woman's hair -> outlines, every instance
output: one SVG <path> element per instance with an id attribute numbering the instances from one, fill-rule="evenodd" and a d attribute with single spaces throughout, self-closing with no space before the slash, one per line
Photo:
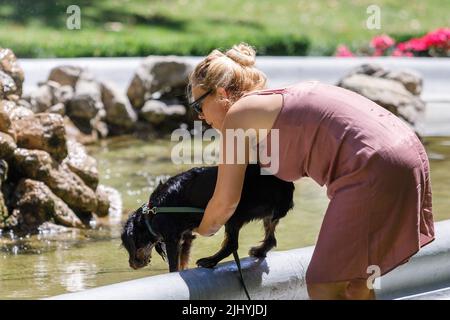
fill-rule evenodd
<path id="1" fill-rule="evenodd" d="M 239 99 L 246 92 L 265 88 L 267 79 L 263 72 L 254 67 L 256 54 L 255 49 L 246 43 L 242 43 L 235 45 L 224 53 L 215 48 L 208 56 L 197 65 L 189 77 L 189 84 L 188 88 L 199 86 L 206 90 L 215 89 L 222 86 L 230 96 L 229 100 L 233 102 Z"/>

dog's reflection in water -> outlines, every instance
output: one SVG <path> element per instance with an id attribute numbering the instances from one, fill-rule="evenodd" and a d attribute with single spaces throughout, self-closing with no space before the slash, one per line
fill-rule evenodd
<path id="1" fill-rule="evenodd" d="M 272 175 L 262 175 L 258 164 L 249 164 L 247 168 L 241 198 L 237 209 L 225 225 L 225 237 L 220 250 L 215 254 L 209 257 L 200 259 L 196 262 L 198 266 L 212 268 L 238 248 L 238 242 L 239 232 L 243 225 L 253 220 L 263 219 L 265 236 L 260 246 L 250 248 L 249 255 L 260 258 L 266 256 L 267 252 L 276 246 L 275 229 L 280 219 L 284 217 L 293 206 L 293 200 L 294 184 L 280 179 Z M 183 213 L 159 213 L 155 214 L 148 210 L 146 203 L 131 214 L 124 226 L 121 237 L 123 245 L 129 253 L 129 263 L 131 268 L 138 269 L 144 267 L 150 263 L 153 247 L 161 257 L 168 262 L 170 273 L 186 269 L 188 265 L 191 246 L 195 237 L 191 231 L 201 223 L 202 214 L 189 212 Z M 217 166 L 193 168 L 170 178 L 164 183 L 160 183 L 151 195 L 149 202 L 150 206 L 161 207 L 172 207 L 177 206 L 205 208 L 213 195 L 217 174 Z"/>

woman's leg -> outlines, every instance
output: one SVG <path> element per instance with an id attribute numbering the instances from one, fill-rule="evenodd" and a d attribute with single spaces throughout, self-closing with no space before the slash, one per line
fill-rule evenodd
<path id="1" fill-rule="evenodd" d="M 353 280 L 351 281 L 336 282 L 324 283 L 317 283 L 307 284 L 307 288 L 310 299 L 315 300 L 375 300 L 375 295 L 374 290 L 368 288 L 366 280 Z"/>

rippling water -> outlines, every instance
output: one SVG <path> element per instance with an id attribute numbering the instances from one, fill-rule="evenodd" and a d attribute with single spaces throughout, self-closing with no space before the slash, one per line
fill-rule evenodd
<path id="1" fill-rule="evenodd" d="M 120 223 L 114 223 L 114 219 L 105 218 L 100 220 L 96 230 L 81 231 L 75 230 L 57 234 L 42 231 L 41 235 L 17 239 L 12 234 L 3 234 L 0 238 L 0 299 L 45 297 L 68 292 L 73 292 L 93 287 L 167 272 L 167 266 L 156 254 L 150 266 L 138 271 L 133 270 L 128 267 L 126 251 L 120 247 Z M 173 165 L 170 161 L 170 143 L 162 140 L 149 142 L 126 137 L 103 141 L 100 146 L 91 147 L 90 152 L 98 159 L 101 179 L 101 183 L 118 189 L 122 195 L 124 212 L 122 220 L 126 219 L 128 212 L 145 201 L 159 180 L 188 169 L 194 165 Z M 277 229 L 278 246 L 275 250 L 285 250 L 314 244 L 328 201 L 325 190 L 309 179 L 302 179 L 296 183 L 295 200 L 295 207 L 280 223 Z M 450 137 L 426 138 L 427 151 L 431 161 L 431 174 L 433 193 L 433 206 L 436 220 L 450 219 Z M 195 241 L 191 257 L 191 266 L 194 267 L 197 259 L 215 253 L 222 241 L 223 230 L 215 236 L 207 238 L 200 238 Z M 262 223 L 255 222 L 243 227 L 240 238 L 240 255 L 245 256 L 249 248 L 263 239 Z"/>

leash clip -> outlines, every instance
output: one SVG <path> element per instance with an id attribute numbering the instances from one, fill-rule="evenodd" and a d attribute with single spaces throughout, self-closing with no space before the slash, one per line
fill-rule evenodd
<path id="1" fill-rule="evenodd" d="M 142 214 L 146 215 L 155 214 L 156 214 L 156 208 L 154 207 L 149 207 L 149 206 L 146 202 L 142 207 Z"/>

